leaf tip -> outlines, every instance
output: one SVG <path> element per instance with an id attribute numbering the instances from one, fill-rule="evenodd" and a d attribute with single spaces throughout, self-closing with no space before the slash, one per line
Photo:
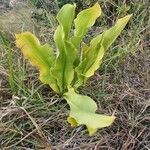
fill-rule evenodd
<path id="1" fill-rule="evenodd" d="M 128 14 L 130 15 L 127 15 L 123 18 L 121 19 L 124 19 L 127 23 L 129 21 L 133 14 Z"/>
<path id="2" fill-rule="evenodd" d="M 102 11 L 101 12 L 101 8 L 98 2 L 97 1 L 93 7 L 94 9 L 95 7 L 95 11 L 96 9 L 98 13 L 99 11 L 98 15 L 100 16 Z"/>
<path id="3" fill-rule="evenodd" d="M 15 34 L 16 41 L 18 39 L 20 34 Z"/>

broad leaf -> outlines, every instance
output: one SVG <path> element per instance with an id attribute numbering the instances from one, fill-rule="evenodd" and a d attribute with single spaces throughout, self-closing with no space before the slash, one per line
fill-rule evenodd
<path id="1" fill-rule="evenodd" d="M 101 34 L 91 40 L 89 48 L 88 46 L 84 46 L 82 49 L 83 53 L 82 56 L 82 60 L 78 67 L 77 66 L 76 70 L 78 76 L 78 80 L 76 82 L 75 88 L 85 83 L 88 77 L 92 76 L 94 73 L 99 67 L 105 52 L 116 39 L 119 35 L 123 29 L 125 27 L 131 16 L 132 15 L 129 15 L 125 17 L 118 20 L 116 24 L 113 27 Z M 99 46 L 99 45 L 101 45 L 100 49 Z"/>
<path id="2" fill-rule="evenodd" d="M 74 44 L 77 48 L 78 47 L 83 37 L 91 26 L 93 26 L 96 20 L 100 15 L 101 13 L 101 9 L 98 3 L 97 3 L 92 7 L 84 10 L 79 13 L 74 21 L 75 25 L 74 35 L 71 39 L 71 40 Z"/>
<path id="3" fill-rule="evenodd" d="M 75 70 L 77 73 L 78 78 L 75 85 L 76 88 L 81 85 L 85 83 L 87 79 L 88 78 L 93 75 L 94 75 L 94 73 L 99 67 L 101 63 L 102 59 L 104 55 L 104 48 L 103 46 L 98 44 L 96 48 L 84 47 L 83 50 L 84 48 L 83 55 L 83 60 Z"/>
<path id="4" fill-rule="evenodd" d="M 97 45 L 97 49 L 96 47 L 94 51 L 94 48 L 93 51 L 91 50 L 88 51 L 86 57 L 83 61 L 79 66 L 78 68 L 80 71 L 80 67 L 82 71 L 82 75 L 88 78 L 89 77 L 93 75 L 95 71 L 99 68 L 100 62 L 102 59 L 104 55 L 104 49 L 102 45 L 98 46 Z"/>
<path id="5" fill-rule="evenodd" d="M 16 44 L 18 48 L 20 48 L 25 57 L 30 61 L 32 65 L 37 67 L 39 69 L 40 73 L 40 79 L 43 83 L 48 84 L 52 87 L 54 91 L 58 92 L 58 88 L 56 82 L 55 83 L 55 79 L 52 78 L 50 74 L 50 68 L 53 66 L 55 58 L 54 54 L 52 50 L 49 46 L 48 44 L 42 45 L 41 45 L 39 41 L 32 33 L 28 32 L 25 32 L 21 34 L 16 34 Z"/>
<path id="6" fill-rule="evenodd" d="M 97 109 L 97 105 L 96 104 L 90 97 L 77 94 L 78 93 L 75 93 L 73 89 L 71 89 L 66 93 L 64 95 L 65 100 L 66 98 L 68 105 L 69 103 L 70 109 L 70 115 L 69 113 L 68 121 L 72 126 L 85 125 L 87 126 L 89 133 L 89 135 L 93 135 L 97 130 L 99 128 L 101 128 L 109 126 L 112 124 L 115 118 L 114 116 L 108 116 L 94 113 Z"/>
<path id="7" fill-rule="evenodd" d="M 75 13 L 75 6 L 68 4 L 67 4 L 61 9 L 57 16 L 58 21 L 60 25 L 57 28 L 54 36 L 54 40 L 58 49 L 57 52 L 58 57 L 57 58 L 54 66 L 51 70 L 51 72 L 53 76 L 57 81 L 57 83 L 59 87 L 60 92 L 63 93 L 71 83 L 73 79 L 74 75 L 74 71 L 73 64 L 77 56 L 77 52 L 75 48 L 67 39 Z"/>
<path id="8" fill-rule="evenodd" d="M 62 28 L 64 33 L 64 37 L 62 38 L 67 39 L 68 36 L 72 25 L 73 20 L 75 16 L 75 7 L 76 7 L 75 5 L 67 4 L 63 6 L 57 15 L 57 17 L 56 17 L 59 23 Z"/>
<path id="9" fill-rule="evenodd" d="M 120 34 L 121 32 L 124 28 L 128 22 L 130 18 L 132 15 L 128 15 L 118 20 L 114 26 L 108 30 L 107 30 L 101 34 L 96 37 L 92 39 L 90 43 L 91 47 L 95 47 L 101 40 L 103 37 L 103 42 L 102 44 L 105 50 L 106 51 L 116 39 Z"/>
<path id="10" fill-rule="evenodd" d="M 59 54 L 56 60 L 56 62 L 54 66 L 51 70 L 51 72 L 53 76 L 57 81 L 58 86 L 59 84 L 59 89 L 62 94 L 66 89 L 67 91 L 68 85 L 69 87 L 74 77 L 74 71 L 73 64 L 76 57 L 77 53 L 73 45 L 70 45 L 72 44 L 66 41 L 64 44 L 65 45 L 63 51 L 60 53 Z"/>
<path id="11" fill-rule="evenodd" d="M 64 43 L 63 36 L 62 38 L 63 31 L 61 27 L 62 26 L 58 26 L 55 32 L 54 36 L 54 40 L 58 49 L 57 52 L 57 57 L 54 65 L 51 69 L 51 72 L 54 78 L 56 79 L 58 87 L 59 87 L 59 91 L 62 92 L 64 88 L 64 77 L 65 61 L 66 57 Z"/>

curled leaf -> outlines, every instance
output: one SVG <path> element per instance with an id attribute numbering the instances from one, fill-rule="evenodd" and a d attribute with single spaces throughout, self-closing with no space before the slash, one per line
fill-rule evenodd
<path id="1" fill-rule="evenodd" d="M 71 83 L 74 77 L 74 68 L 73 64 L 77 56 L 77 51 L 72 43 L 69 42 L 68 38 L 69 32 L 71 28 L 72 22 L 74 18 L 75 12 L 75 6 L 70 4 L 67 4 L 63 6 L 57 16 L 57 19 L 60 25 L 57 28 L 54 35 L 54 40 L 56 44 L 57 50 L 57 57 L 54 65 L 51 70 L 51 72 L 53 76 L 56 80 L 59 87 L 60 94 L 61 93 L 63 93 Z"/>
<path id="2" fill-rule="evenodd" d="M 105 52 L 116 39 L 120 34 L 121 32 L 124 28 L 128 22 L 130 18 L 133 15 L 128 15 L 118 20 L 114 26 L 108 30 L 99 35 L 91 40 L 89 48 L 88 46 L 84 46 L 83 49 L 83 55 L 82 60 L 79 65 L 80 66 L 76 67 L 76 71 L 78 76 L 75 87 L 77 87 L 85 83 L 88 77 L 92 76 L 94 73 L 99 67 L 101 63 Z"/>
<path id="3" fill-rule="evenodd" d="M 105 50 L 106 51 L 116 39 L 120 34 L 121 32 L 124 28 L 128 22 L 132 15 L 128 15 L 118 20 L 114 26 L 109 29 L 105 31 L 101 34 L 97 36 L 91 40 L 90 45 L 91 47 L 95 47 L 102 39 L 103 37 L 103 42 L 102 44 Z"/>
<path id="4" fill-rule="evenodd" d="M 29 59 L 29 60 L 33 66 L 35 66 L 39 69 L 40 73 L 40 79 L 43 83 L 48 84 L 57 92 L 58 92 L 58 88 L 55 82 L 55 81 L 50 74 L 50 69 L 53 65 L 55 60 L 55 56 L 52 49 L 50 48 L 48 44 L 42 45 L 41 45 L 39 41 L 32 33 L 28 32 L 24 32 L 24 33 L 14 35 L 16 36 L 16 46 L 21 49 L 22 52 L 27 59 Z"/>
<path id="5" fill-rule="evenodd" d="M 76 7 L 75 5 L 67 4 L 65 5 L 64 5 L 58 13 L 56 18 L 57 18 L 58 21 L 63 30 L 63 34 L 64 36 L 63 38 L 67 39 L 68 36 L 72 25 L 73 20 L 75 16 L 75 7 Z"/>
<path id="6" fill-rule="evenodd" d="M 89 135 L 93 135 L 97 130 L 99 128 L 101 128 L 109 126 L 112 124 L 115 118 L 114 116 L 108 116 L 95 113 L 97 106 L 95 102 L 90 97 L 86 96 L 80 95 L 74 92 L 74 89 L 69 89 L 69 91 L 68 92 L 64 94 L 64 98 L 66 99 L 68 104 L 69 104 L 70 108 L 70 113 L 68 119 L 67 119 L 71 126 L 86 125 L 87 129 L 88 127 Z"/>
<path id="7" fill-rule="evenodd" d="M 77 72 L 78 78 L 76 82 L 75 88 L 76 87 L 77 87 L 85 83 L 87 79 L 88 78 L 93 75 L 94 75 L 94 73 L 99 67 L 102 61 L 103 55 L 104 57 L 104 47 L 101 45 L 97 45 L 97 47 L 96 48 L 84 47 L 84 53 L 83 62 L 82 60 L 78 67 L 77 66 L 75 71 Z"/>
<path id="8" fill-rule="evenodd" d="M 99 4 L 97 3 L 92 7 L 84 10 L 79 13 L 74 21 L 75 25 L 75 29 L 74 32 L 75 36 L 84 36 L 87 31 L 88 28 L 94 25 L 94 24 L 96 20 L 100 15 L 101 13 L 101 9 Z"/>
<path id="9" fill-rule="evenodd" d="M 97 2 L 94 6 L 84 10 L 79 13 L 74 21 L 75 25 L 74 35 L 71 39 L 72 43 L 73 42 L 76 47 L 78 47 L 82 39 L 87 32 L 89 28 L 93 26 L 96 20 L 101 14 L 101 9 L 99 4 Z"/>

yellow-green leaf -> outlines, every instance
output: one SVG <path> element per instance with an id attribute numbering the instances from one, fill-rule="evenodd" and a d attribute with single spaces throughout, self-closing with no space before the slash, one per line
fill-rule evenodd
<path id="1" fill-rule="evenodd" d="M 101 128 L 109 126 L 112 124 L 115 118 L 116 117 L 112 116 L 103 115 L 95 113 L 97 106 L 95 102 L 90 97 L 86 96 L 80 95 L 74 92 L 74 89 L 70 89 L 67 93 L 64 94 L 64 98 L 66 99 L 68 104 L 69 104 L 70 108 L 70 113 L 68 119 L 67 119 L 71 126 L 86 125 L 87 129 L 88 127 L 89 135 L 93 135 L 97 130 L 99 128 Z"/>
<path id="2" fill-rule="evenodd" d="M 84 10 L 79 13 L 74 21 L 75 25 L 74 35 L 71 39 L 71 40 L 77 48 L 79 45 L 79 44 L 81 41 L 83 37 L 91 26 L 93 26 L 96 20 L 101 14 L 101 9 L 99 4 L 97 3 L 92 7 Z"/>
<path id="3" fill-rule="evenodd" d="M 92 7 L 84 10 L 79 13 L 74 21 L 75 25 L 74 35 L 77 36 L 84 36 L 87 31 L 88 28 L 94 25 L 94 24 L 96 20 L 100 15 L 101 13 L 101 9 L 99 4 L 97 3 Z"/>
<path id="4" fill-rule="evenodd" d="M 81 61 L 79 65 L 76 69 L 77 74 L 78 78 L 76 82 L 75 88 L 85 83 L 88 77 L 92 76 L 94 73 L 99 67 L 105 52 L 115 40 L 119 35 L 123 29 L 125 27 L 131 16 L 132 15 L 128 15 L 128 16 L 122 18 L 118 20 L 116 24 L 113 27 L 101 34 L 91 40 L 89 48 L 88 46 L 84 46 L 83 49 L 82 61 Z M 100 45 L 100 49 L 99 47 Z"/>
<path id="5" fill-rule="evenodd" d="M 74 77 L 74 71 L 73 64 L 75 60 L 77 54 L 76 50 L 72 44 L 66 41 L 64 47 L 63 51 L 60 53 L 59 54 L 56 60 L 56 62 L 54 66 L 51 70 L 51 72 L 55 79 L 57 80 L 57 84 L 59 85 L 60 92 L 63 93 L 65 89 L 66 91 L 69 85 L 70 86 L 71 83 Z"/>
<path id="6" fill-rule="evenodd" d="M 53 76 L 56 80 L 59 87 L 60 92 L 63 93 L 71 83 L 73 79 L 74 75 L 74 69 L 73 64 L 77 56 L 77 51 L 73 45 L 73 44 L 70 43 L 68 39 L 69 31 L 70 31 L 72 22 L 74 18 L 75 12 L 75 6 L 70 4 L 65 4 L 59 12 L 57 16 L 57 19 L 60 25 L 57 28 L 54 35 L 54 40 L 56 44 L 57 50 L 57 57 L 54 66 L 51 70 L 51 72 Z"/>
<path id="7" fill-rule="evenodd" d="M 78 67 L 77 66 L 75 70 L 77 73 L 77 77 L 78 77 L 76 82 L 75 85 L 76 88 L 81 85 L 85 83 L 87 79 L 88 78 L 93 75 L 94 75 L 94 73 L 99 67 L 101 62 L 104 55 L 104 48 L 103 46 L 98 44 L 96 48 L 94 48 L 84 47 L 84 49 L 83 62 L 82 60 Z"/>
<path id="8" fill-rule="evenodd" d="M 63 28 L 59 25 L 55 33 L 54 38 L 56 45 L 58 49 L 58 53 L 57 54 L 58 56 L 55 62 L 54 66 L 51 70 L 51 72 L 53 76 L 56 80 L 59 87 L 60 92 L 63 93 L 71 83 L 73 79 L 74 75 L 74 71 L 73 64 L 77 56 L 77 52 L 74 46 L 63 37 Z"/>
<path id="9" fill-rule="evenodd" d="M 65 5 L 64 5 L 58 13 L 56 18 L 57 18 L 58 21 L 63 30 L 64 34 L 64 37 L 63 38 L 67 39 L 69 33 L 72 25 L 73 20 L 75 16 L 75 7 L 76 7 L 75 5 L 67 4 Z"/>
<path id="10" fill-rule="evenodd" d="M 55 60 L 55 58 L 54 54 L 52 50 L 49 46 L 48 44 L 42 45 L 41 45 L 39 41 L 32 33 L 28 32 L 23 32 L 25 33 L 17 34 L 16 35 L 16 46 L 21 49 L 22 52 L 27 59 L 29 59 L 29 60 L 33 66 L 35 66 L 39 69 L 40 73 L 40 79 L 43 83 L 48 84 L 52 87 L 54 91 L 58 92 L 58 88 L 56 84 L 55 85 L 55 80 L 51 77 L 50 73 L 50 69 L 53 65 Z"/>
<path id="11" fill-rule="evenodd" d="M 108 30 L 107 30 L 101 34 L 97 36 L 91 40 L 90 45 L 92 47 L 96 47 L 97 45 L 102 39 L 103 37 L 103 42 L 102 44 L 105 50 L 106 51 L 116 39 L 120 34 L 121 32 L 124 28 L 128 22 L 132 15 L 128 15 L 118 20 L 115 25 Z"/>

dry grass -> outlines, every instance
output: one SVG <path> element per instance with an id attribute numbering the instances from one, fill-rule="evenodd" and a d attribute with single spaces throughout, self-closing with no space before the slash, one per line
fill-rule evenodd
<path id="1" fill-rule="evenodd" d="M 86 86 L 80 89 L 80 92 L 90 96 L 95 100 L 98 105 L 98 112 L 109 114 L 115 113 L 117 118 L 114 124 L 110 127 L 99 130 L 94 136 L 89 137 L 86 129 L 82 126 L 72 129 L 66 120 L 68 112 L 68 106 L 64 100 L 50 90 L 48 86 L 42 85 L 38 79 L 38 72 L 26 62 L 14 45 L 13 30 L 9 35 L 4 27 L 2 34 L 4 39 L 1 38 L 0 53 L 1 53 L 0 66 L 0 149 L 5 150 L 47 150 L 51 149 L 58 150 L 139 150 L 150 150 L 150 65 L 150 61 L 149 40 L 148 42 L 149 33 L 148 29 L 150 22 L 148 11 L 148 2 L 140 0 L 119 2 L 111 0 L 109 1 L 99 0 L 102 6 L 105 14 L 102 19 L 102 23 L 98 21 L 94 29 L 100 31 L 104 30 L 109 25 L 116 20 L 116 16 L 122 16 L 128 13 L 133 13 L 133 18 L 130 22 L 125 30 L 106 56 L 105 60 L 100 69 L 89 81 Z M 42 21 L 38 24 L 33 18 L 30 30 L 34 29 L 35 34 L 38 30 L 38 35 L 43 42 L 47 41 L 51 43 L 53 42 L 51 38 L 55 27 L 48 28 Z M 52 17 L 52 24 L 56 24 Z M 28 7 L 32 10 L 32 6 Z M 91 31 L 93 35 L 95 31 Z M 130 6 L 129 11 L 127 6 Z"/>

